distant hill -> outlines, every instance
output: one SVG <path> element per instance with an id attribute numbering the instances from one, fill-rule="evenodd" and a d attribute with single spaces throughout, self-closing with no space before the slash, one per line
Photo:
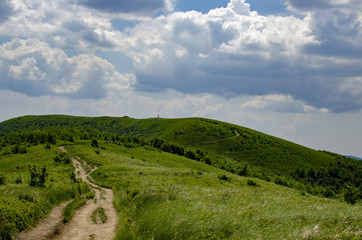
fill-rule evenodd
<path id="1" fill-rule="evenodd" d="M 157 118 L 141 119 L 135 119 L 127 117 L 81 117 L 61 115 L 46 115 L 44 116 L 25 116 L 11 119 L 0 123 L 0 137 L 12 131 L 30 131 L 40 129 L 71 128 L 92 128 L 125 136 L 134 136 L 148 138 L 152 138 L 156 137 L 162 139 L 184 146 L 200 149 L 220 158 L 226 157 L 236 162 L 245 162 L 249 164 L 266 168 L 281 174 L 291 173 L 298 168 L 306 169 L 307 170 L 312 167 L 316 168 L 325 166 L 331 163 L 335 157 L 325 153 L 307 148 L 297 144 L 256 131 L 243 127 L 223 122 L 208 119 L 198 118 L 168 119 Z"/>

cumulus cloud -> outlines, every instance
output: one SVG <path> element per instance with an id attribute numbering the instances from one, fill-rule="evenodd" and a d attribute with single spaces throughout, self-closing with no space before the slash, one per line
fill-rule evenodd
<path id="1" fill-rule="evenodd" d="M 150 14 L 162 11 L 169 11 L 173 9 L 173 0 L 120 0 L 116 1 L 112 0 L 78 0 L 78 3 L 89 8 L 104 12 L 113 13 L 137 13 Z"/>
<path id="2" fill-rule="evenodd" d="M 121 74 L 115 70 L 114 66 L 105 60 L 94 55 L 85 54 L 69 57 L 60 49 L 50 47 L 47 43 L 34 39 L 20 40 L 22 39 L 14 39 L 10 42 L 5 43 L 0 46 L 0 70 L 2 77 L 0 83 L 0 88 L 4 90 L 10 90 L 34 96 L 50 95 L 67 96 L 73 98 L 92 98 L 96 99 L 103 98 L 111 91 L 121 91 L 125 89 L 129 89 L 133 83 L 134 79 L 133 75 L 125 75 Z"/>
<path id="3" fill-rule="evenodd" d="M 242 0 L 231 0 L 227 7 L 215 9 L 206 14 L 193 11 L 183 13 L 177 12 L 141 23 L 123 33 L 121 49 L 134 61 L 137 79 L 136 88 L 143 91 L 159 91 L 170 88 L 187 93 L 209 92 L 229 98 L 246 94 L 257 96 L 275 94 L 288 95 L 316 109 L 327 109 L 337 112 L 362 108 L 359 95 L 343 96 L 335 91 L 350 77 L 362 76 L 360 42 L 361 37 L 360 14 L 356 12 L 348 14 L 331 11 L 306 15 L 303 19 L 291 16 L 263 16 L 250 10 L 250 6 Z M 351 51 L 354 57 L 351 61 Z"/>
<path id="4" fill-rule="evenodd" d="M 357 90 L 360 82 L 352 79 L 359 79 L 362 75 L 362 51 L 361 8 L 361 1 L 353 0 L 337 1 L 333 0 L 307 1 L 290 0 L 286 2 L 289 8 L 300 13 L 299 17 L 289 16 L 263 16 L 250 9 L 250 5 L 243 0 L 231 0 L 226 7 L 214 9 L 206 14 L 194 11 L 184 12 L 173 12 L 153 18 L 149 17 L 139 20 L 120 32 L 116 30 L 112 24 L 112 18 L 120 18 L 120 14 L 142 15 L 137 12 L 149 12 L 171 10 L 174 1 L 131 1 L 99 1 L 95 0 L 81 1 L 62 0 L 54 1 L 32 0 L 12 1 L 13 14 L 5 24 L 0 24 L 0 37 L 36 38 L 48 43 L 52 52 L 61 47 L 65 60 L 60 59 L 60 65 L 68 63 L 64 69 L 68 69 L 69 62 L 73 61 L 90 65 L 94 69 L 111 72 L 112 67 L 106 70 L 86 62 L 101 62 L 94 54 L 104 50 L 121 51 L 133 61 L 136 79 L 136 89 L 145 92 L 158 92 L 169 89 L 192 94 L 205 93 L 216 94 L 227 99 L 242 96 L 270 96 L 274 95 L 289 96 L 294 100 L 316 109 L 328 109 L 335 112 L 339 112 L 362 109 L 362 93 Z M 83 96 L 88 94 L 79 90 L 86 83 L 67 84 L 73 78 L 65 73 L 65 86 L 73 86 L 68 89 L 60 84 L 61 70 L 56 74 L 49 70 L 44 58 L 30 53 L 11 61 L 0 57 L 0 67 L 8 80 L 8 89 L 28 89 L 29 93 L 34 95 L 52 92 L 58 94 L 63 94 Z M 98 96 L 96 89 L 86 87 L 94 96 L 103 97 L 107 91 L 99 91 Z M 97 86 L 100 90 L 109 85 L 96 83 L 90 86 Z M 53 82 L 52 78 L 56 78 L 56 88 L 49 84 L 40 84 Z M 134 75 L 121 75 L 127 79 L 134 79 Z M 74 73 L 79 68 L 72 66 Z M 35 82 L 39 83 L 38 87 L 33 87 Z M 292 111 L 289 107 L 280 109 Z M 88 78 L 84 72 L 82 78 Z"/>
<path id="5" fill-rule="evenodd" d="M 40 0 L 21 0 L 13 2 L 14 12 L 9 20 L 4 24 L 0 24 L 0 37 L 38 38 L 60 48 L 80 52 L 93 52 L 96 50 L 109 49 L 113 49 L 117 46 L 119 39 L 119 33 L 114 30 L 110 18 L 106 16 L 102 16 L 96 12 L 80 6 L 73 1 L 69 0 L 48 1 Z"/>
<path id="6" fill-rule="evenodd" d="M 289 95 L 274 94 L 276 95 L 255 96 L 241 105 L 241 109 L 249 110 L 264 111 L 287 112 L 301 113 L 318 112 L 326 113 L 329 110 L 324 108 L 318 109 L 306 104 L 302 101 L 293 99 L 294 98 Z"/>

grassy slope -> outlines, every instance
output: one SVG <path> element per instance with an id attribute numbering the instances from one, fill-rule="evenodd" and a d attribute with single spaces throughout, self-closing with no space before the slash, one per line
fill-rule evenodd
<path id="1" fill-rule="evenodd" d="M 13 119 L 0 123 L 0 136 L 10 131 L 19 130 L 32 130 L 42 128 L 69 127 L 92 127 L 102 131 L 106 131 L 123 135 L 135 136 L 151 138 L 156 137 L 161 138 L 182 145 L 204 150 L 213 155 L 213 157 L 228 158 L 238 162 L 247 162 L 250 164 L 267 168 L 281 174 L 288 174 L 293 171 L 298 167 L 307 170 L 324 166 L 328 166 L 330 163 L 335 164 L 334 157 L 325 153 L 317 151 L 274 137 L 243 127 L 218 121 L 198 118 L 174 119 L 161 119 L 157 118 L 143 119 L 134 119 L 126 117 L 121 118 L 107 117 L 78 117 L 58 115 L 51 115 L 49 116 L 26 116 Z M 236 138 L 228 139 L 236 134 L 237 131 L 241 135 Z M 225 140 L 210 144 L 204 143 L 225 139 Z"/>
<path id="2" fill-rule="evenodd" d="M 320 198 L 268 182 L 238 176 L 199 162 L 182 157 L 158 151 L 151 148 L 127 148 L 114 144 L 100 143 L 107 150 L 102 150 L 98 156 L 88 141 L 68 147 L 72 154 L 77 154 L 89 163 L 102 166 L 91 175 L 98 183 L 108 187 L 112 187 L 115 192 L 115 198 L 114 203 L 120 215 L 120 228 L 116 239 L 357 239 L 361 237 L 362 223 L 362 212 L 361 203 L 353 206 L 333 200 Z M 256 187 L 248 186 L 247 180 L 254 180 L 260 186 Z M 220 175 L 226 175 L 230 181 L 220 180 Z"/>
<path id="3" fill-rule="evenodd" d="M 6 185 L 0 185 L 0 217 L 1 221 L 0 234 L 13 234 L 25 229 L 35 224 L 38 219 L 42 217 L 51 210 L 51 208 L 65 200 L 71 199 L 74 194 L 74 183 L 71 182 L 70 175 L 74 167 L 70 164 L 66 165 L 53 163 L 53 159 L 59 151 L 54 145 L 51 150 L 47 150 L 41 145 L 27 148 L 27 154 L 16 154 L 0 155 L 0 175 L 6 176 Z M 40 167 L 46 166 L 48 175 L 45 188 L 37 187 L 29 187 L 28 183 L 30 179 L 29 171 L 27 163 Z M 14 181 L 19 178 L 23 181 L 19 184 Z"/>

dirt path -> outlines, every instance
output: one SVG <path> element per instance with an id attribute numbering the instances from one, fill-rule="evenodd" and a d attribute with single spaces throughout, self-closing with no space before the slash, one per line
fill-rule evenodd
<path id="1" fill-rule="evenodd" d="M 54 208 L 50 214 L 46 217 L 40 221 L 36 227 L 27 231 L 21 233 L 14 237 L 14 239 L 23 240 L 43 240 L 50 239 L 55 235 L 56 235 L 61 228 L 63 224 L 62 219 L 62 209 L 71 201 L 68 201 Z"/>
<path id="2" fill-rule="evenodd" d="M 72 162 L 75 168 L 76 175 L 91 186 L 92 190 L 95 191 L 95 195 L 94 199 L 88 200 L 86 204 L 76 211 L 75 215 L 71 221 L 64 225 L 62 222 L 62 210 L 68 202 L 60 205 L 53 209 L 49 216 L 40 221 L 36 227 L 20 234 L 14 237 L 14 239 L 23 240 L 44 240 L 48 239 L 65 240 L 86 240 L 91 239 L 98 240 L 106 240 L 114 238 L 118 220 L 117 213 L 113 205 L 113 191 L 109 189 L 103 188 L 89 181 L 89 179 L 94 182 L 90 175 L 91 172 L 97 169 L 95 166 L 90 172 L 86 173 L 78 159 L 72 158 Z M 104 223 L 98 223 L 96 224 L 91 221 L 91 216 L 94 210 L 99 207 L 103 207 L 108 220 Z M 67 151 L 64 147 L 59 147 L 60 151 L 65 152 Z M 83 166 L 88 169 L 91 168 L 83 161 Z"/>
<path id="3" fill-rule="evenodd" d="M 78 209 L 75 215 L 71 221 L 65 225 L 63 229 L 59 235 L 53 239 L 60 240 L 83 240 L 87 239 L 102 240 L 112 239 L 115 235 L 118 219 L 117 214 L 112 202 L 113 200 L 113 191 L 109 189 L 102 188 L 89 181 L 88 179 L 93 179 L 89 176 L 92 171 L 97 170 L 94 168 L 88 173 L 85 172 L 78 159 L 72 158 L 73 165 L 74 165 L 77 176 L 81 178 L 91 186 L 95 192 L 95 200 L 89 200 L 85 205 Z M 91 220 L 91 216 L 94 210 L 99 207 L 104 208 L 107 218 L 107 222 L 103 223 L 94 224 Z M 86 166 L 85 162 L 82 164 Z"/>
<path id="4" fill-rule="evenodd" d="M 235 136 L 230 137 L 222 139 L 218 139 L 213 141 L 203 143 L 204 145 L 211 144 L 223 141 L 230 139 L 236 138 L 236 137 L 240 136 L 240 133 L 236 131 L 235 132 Z"/>

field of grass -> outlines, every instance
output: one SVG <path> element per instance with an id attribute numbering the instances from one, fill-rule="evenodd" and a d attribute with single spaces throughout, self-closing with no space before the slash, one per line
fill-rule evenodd
<path id="1" fill-rule="evenodd" d="M 76 196 L 79 190 L 79 184 L 72 181 L 70 176 L 74 169 L 71 164 L 54 163 L 54 159 L 59 153 L 57 146 L 53 146 L 48 150 L 42 145 L 27 147 L 27 153 L 21 154 L 8 154 L 4 155 L 4 149 L 0 153 L 0 176 L 5 179 L 4 184 L 0 185 L 0 235 L 2 239 L 9 239 L 11 235 L 15 234 L 23 230 L 35 225 L 38 220 L 46 215 L 55 206 Z M 30 175 L 28 164 L 32 166 L 36 166 L 39 172 L 45 165 L 47 175 L 44 187 L 29 187 Z"/>
<path id="2" fill-rule="evenodd" d="M 87 172 L 94 166 L 100 167 L 90 175 L 100 185 L 114 190 L 114 204 L 120 215 L 119 229 L 115 239 L 362 239 L 362 183 L 362 162 L 331 153 L 314 150 L 246 128 L 213 120 L 197 118 L 177 119 L 142 119 L 102 117 L 95 118 L 60 116 L 25 116 L 0 123 L 0 158 L 0 234 L 4 239 L 33 225 L 56 205 L 84 193 L 81 184 L 74 181 L 73 167 L 69 162 L 69 158 L 59 155 L 58 146 L 66 144 L 67 154 L 79 157 L 88 163 L 83 166 Z M 47 174 L 45 186 L 34 181 L 35 187 L 29 187 L 30 177 L 28 164 L 37 166 L 37 177 L 45 165 Z M 310 195 L 310 193 L 331 198 L 327 199 Z M 91 198 L 94 193 L 88 192 L 87 198 Z"/>
<path id="3" fill-rule="evenodd" d="M 316 197 L 304 192 L 288 188 L 258 179 L 241 177 L 213 167 L 209 165 L 147 147 L 127 148 L 123 146 L 99 141 L 101 148 L 99 155 L 90 146 L 90 141 L 84 141 L 68 147 L 69 152 L 78 155 L 88 163 L 100 166 L 92 175 L 97 183 L 113 189 L 115 193 L 114 203 L 120 215 L 120 226 L 116 239 L 360 239 L 362 235 L 362 204 L 350 205 L 340 201 Z M 250 186 L 251 180 L 258 186 Z"/>

